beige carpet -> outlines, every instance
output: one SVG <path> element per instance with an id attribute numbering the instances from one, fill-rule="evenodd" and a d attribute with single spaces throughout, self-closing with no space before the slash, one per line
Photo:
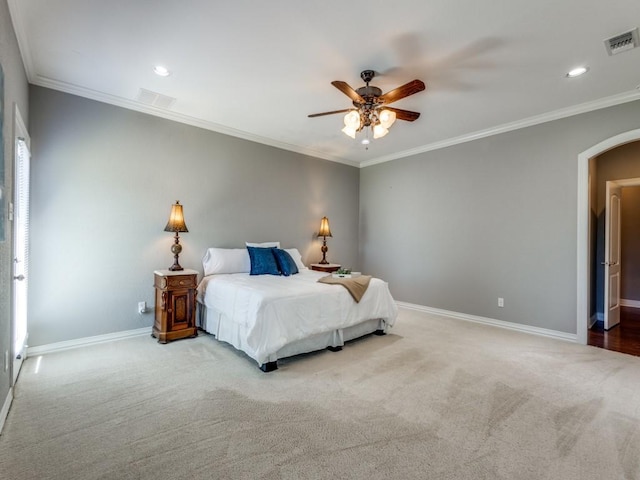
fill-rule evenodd
<path id="1" fill-rule="evenodd" d="M 18 382 L 15 399 L 0 440 L 0 479 L 47 479 L 483 479 L 534 480 L 640 479 L 640 358 L 402 309 L 393 333 L 383 337 L 370 336 L 350 344 L 337 354 L 325 351 L 282 362 L 278 371 L 264 375 L 250 359 L 207 335 L 159 346 L 151 337 L 141 337 L 27 359 Z"/>

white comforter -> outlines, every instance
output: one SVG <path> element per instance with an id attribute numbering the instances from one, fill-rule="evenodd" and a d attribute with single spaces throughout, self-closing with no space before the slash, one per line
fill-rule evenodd
<path id="1" fill-rule="evenodd" d="M 389 291 L 387 283 L 377 278 L 372 278 L 368 288 L 360 302 L 356 303 L 343 286 L 317 283 L 318 279 L 328 274 L 309 270 L 303 270 L 298 274 L 287 277 L 267 275 L 254 276 L 244 273 L 206 276 L 198 286 L 198 299 L 200 303 L 219 312 L 225 320 L 237 324 L 237 331 L 243 332 L 243 349 L 251 357 L 262 363 L 272 354 L 289 343 L 318 334 L 352 326 L 370 319 L 383 319 L 388 327 L 394 324 L 397 314 L 397 307 Z"/>

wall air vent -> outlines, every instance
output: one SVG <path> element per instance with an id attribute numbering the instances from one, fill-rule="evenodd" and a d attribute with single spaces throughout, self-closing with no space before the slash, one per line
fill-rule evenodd
<path id="1" fill-rule="evenodd" d="M 173 105 L 177 98 L 167 96 L 162 94 L 141 88 L 140 87 L 136 100 L 142 103 L 156 107 L 168 109 Z"/>
<path id="2" fill-rule="evenodd" d="M 607 51 L 610 56 L 632 49 L 640 45 L 640 41 L 638 33 L 638 27 L 630 31 L 622 33 L 604 41 Z"/>

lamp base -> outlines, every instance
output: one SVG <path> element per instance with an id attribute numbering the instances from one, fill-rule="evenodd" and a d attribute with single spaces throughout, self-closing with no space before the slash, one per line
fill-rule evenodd
<path id="1" fill-rule="evenodd" d="M 175 237 L 174 243 L 171 248 L 171 251 L 174 255 L 174 264 L 167 270 L 172 271 L 180 271 L 184 269 L 179 263 L 178 258 L 179 260 L 179 255 L 182 251 L 182 247 L 179 242 L 179 236 L 177 231 Z"/>
<path id="2" fill-rule="evenodd" d="M 328 250 L 328 248 L 326 242 L 326 237 L 324 237 L 323 242 L 321 249 L 323 256 L 319 264 L 329 264 L 330 262 L 326 260 L 326 254 Z"/>

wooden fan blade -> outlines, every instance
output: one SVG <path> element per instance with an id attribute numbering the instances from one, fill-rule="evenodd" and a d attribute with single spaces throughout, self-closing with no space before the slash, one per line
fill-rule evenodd
<path id="1" fill-rule="evenodd" d="M 412 122 L 420 117 L 420 113 L 418 112 L 409 111 L 390 107 L 384 107 L 385 110 L 393 111 L 396 115 L 396 119 L 398 119 Z"/>
<path id="2" fill-rule="evenodd" d="M 308 115 L 309 118 L 311 118 L 328 115 L 342 113 L 349 111 L 353 109 L 344 109 L 342 110 L 332 111 L 319 113 L 313 114 Z"/>
<path id="3" fill-rule="evenodd" d="M 365 103 L 364 98 L 360 95 L 351 87 L 345 82 L 341 81 L 334 81 L 330 83 L 338 89 L 343 93 L 349 97 L 353 101 L 359 103 Z"/>
<path id="4" fill-rule="evenodd" d="M 425 84 L 420 80 L 416 79 L 408 83 L 386 93 L 379 97 L 378 104 L 388 104 L 399 100 L 406 97 L 422 91 L 426 88 Z"/>

